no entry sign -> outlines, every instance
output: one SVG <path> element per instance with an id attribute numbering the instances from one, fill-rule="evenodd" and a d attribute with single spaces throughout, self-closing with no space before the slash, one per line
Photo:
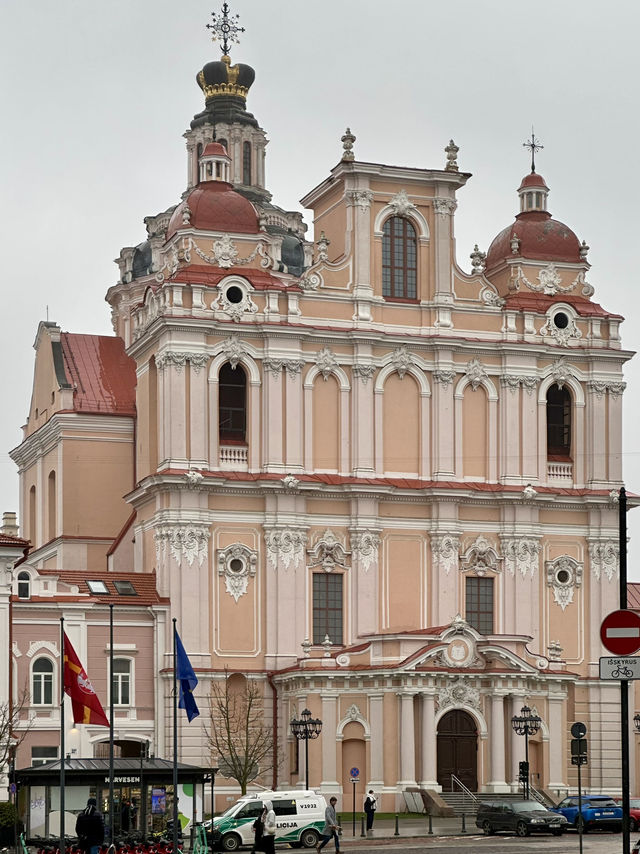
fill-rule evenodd
<path id="1" fill-rule="evenodd" d="M 606 649 L 617 656 L 626 656 L 631 655 L 640 649 L 640 615 L 634 611 L 621 609 L 610 613 L 602 622 L 600 632 L 601 640 Z"/>

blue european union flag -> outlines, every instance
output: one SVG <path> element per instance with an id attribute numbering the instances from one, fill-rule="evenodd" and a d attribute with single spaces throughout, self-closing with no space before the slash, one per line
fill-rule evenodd
<path id="1" fill-rule="evenodd" d="M 178 706 L 186 711 L 189 723 L 200 714 L 193 693 L 198 681 L 180 638 L 176 630 L 175 634 L 176 644 L 176 678 L 179 684 L 179 699 Z"/>

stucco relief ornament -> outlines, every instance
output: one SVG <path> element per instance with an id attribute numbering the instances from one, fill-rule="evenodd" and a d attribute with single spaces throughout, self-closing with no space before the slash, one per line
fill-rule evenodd
<path id="1" fill-rule="evenodd" d="M 571 378 L 575 377 L 575 369 L 567 363 L 565 357 L 561 357 L 552 364 L 550 374 L 559 389 L 562 389 L 565 383 Z"/>
<path id="2" fill-rule="evenodd" d="M 199 374 L 200 370 L 208 364 L 209 360 L 209 355 L 206 353 L 188 353 L 187 357 L 190 364 L 195 373 L 195 374 Z"/>
<path id="3" fill-rule="evenodd" d="M 507 388 L 514 394 L 518 391 L 523 379 L 521 376 L 511 375 L 502 375 L 500 378 L 501 385 Z"/>
<path id="4" fill-rule="evenodd" d="M 390 199 L 389 206 L 395 215 L 405 216 L 409 213 L 417 210 L 416 205 L 409 200 L 406 190 L 402 189 Z"/>
<path id="5" fill-rule="evenodd" d="M 615 399 L 622 395 L 622 394 L 626 388 L 626 382 L 607 382 L 607 388 L 611 396 Z"/>
<path id="6" fill-rule="evenodd" d="M 316 364 L 325 381 L 327 381 L 332 372 L 337 368 L 338 364 L 336 359 L 330 348 L 325 347 L 316 355 Z"/>
<path id="7" fill-rule="evenodd" d="M 527 279 L 523 272 L 521 267 L 518 267 L 517 278 L 517 282 L 525 285 L 529 290 L 547 295 L 555 295 L 559 293 L 567 293 L 573 290 L 575 286 L 575 281 L 567 286 L 562 286 L 562 279 L 555 265 L 549 263 L 546 267 L 542 268 L 538 274 L 538 284 L 533 283 Z"/>
<path id="8" fill-rule="evenodd" d="M 363 212 L 370 208 L 374 195 L 372 191 L 367 189 L 355 189 L 353 190 L 348 190 L 346 194 L 348 200 L 351 201 L 354 206 L 359 207 Z"/>
<path id="9" fill-rule="evenodd" d="M 479 250 L 478 244 L 475 244 L 472 253 L 469 255 L 472 262 L 472 274 L 477 274 L 484 271 L 486 264 L 486 253 Z"/>
<path id="10" fill-rule="evenodd" d="M 284 360 L 283 363 L 284 368 L 289 378 L 293 379 L 297 376 L 301 374 L 302 369 L 304 366 L 304 361 L 300 359 L 291 359 L 287 360 Z"/>
<path id="11" fill-rule="evenodd" d="M 505 301 L 498 293 L 494 286 L 486 284 L 480 291 L 480 297 L 486 306 L 501 307 L 504 305 Z"/>
<path id="12" fill-rule="evenodd" d="M 405 345 L 402 346 L 393 351 L 391 363 L 402 381 L 407 371 L 414 363 L 413 357 L 409 354 Z"/>
<path id="13" fill-rule="evenodd" d="M 558 661 L 562 660 L 562 656 L 563 648 L 560 643 L 557 639 L 556 641 L 550 641 L 547 648 L 548 653 L 548 657 L 550 661 Z"/>
<path id="14" fill-rule="evenodd" d="M 441 535 L 435 534 L 430 537 L 432 554 L 439 569 L 442 569 L 448 575 L 452 569 L 457 568 L 459 557 L 459 537 L 450 535 Z"/>
<path id="15" fill-rule="evenodd" d="M 218 574 L 224 577 L 226 590 L 234 599 L 237 604 L 240 597 L 246 593 L 250 577 L 255 577 L 257 566 L 257 551 L 253 550 L 241 543 L 237 543 L 218 551 Z"/>
<path id="16" fill-rule="evenodd" d="M 301 642 L 301 646 L 303 651 L 303 658 L 306 659 L 310 658 L 310 652 L 312 644 L 308 637 Z"/>
<path id="17" fill-rule="evenodd" d="M 166 350 L 156 355 L 156 366 L 162 370 L 168 365 L 172 365 L 176 368 L 176 372 L 180 374 L 184 367 L 188 358 L 188 354 L 184 352 Z"/>
<path id="18" fill-rule="evenodd" d="M 350 545 L 353 556 L 359 560 L 366 573 L 372 565 L 377 565 L 378 559 L 380 540 L 378 533 L 370 531 L 353 532 L 350 537 Z"/>
<path id="19" fill-rule="evenodd" d="M 239 254 L 237 249 L 231 239 L 229 234 L 225 234 L 213 242 L 213 257 L 218 267 L 225 268 L 229 268 L 234 265 Z"/>
<path id="20" fill-rule="evenodd" d="M 533 486 L 529 482 L 523 489 L 522 493 L 522 497 L 526 500 L 534 500 L 537 496 L 537 492 Z"/>
<path id="21" fill-rule="evenodd" d="M 280 376 L 282 371 L 283 365 L 283 360 L 274 358 L 265 358 L 262 363 L 265 370 L 269 373 L 271 373 L 277 380 Z"/>
<path id="22" fill-rule="evenodd" d="M 465 373 L 468 379 L 473 391 L 475 391 L 487 377 L 487 371 L 477 358 L 474 358 L 467 363 L 466 369 Z"/>
<path id="23" fill-rule="evenodd" d="M 290 474 L 285 476 L 282 480 L 283 485 L 286 492 L 296 492 L 299 490 L 300 482 L 297 478 Z"/>
<path id="24" fill-rule="evenodd" d="M 304 551 L 308 537 L 303 531 L 283 528 L 265 532 L 268 561 L 276 571 L 280 563 L 287 571 L 292 562 L 296 569 L 304 557 Z"/>
<path id="25" fill-rule="evenodd" d="M 589 545 L 589 554 L 591 567 L 595 578 L 599 581 L 602 574 L 606 575 L 607 579 L 611 581 L 618 576 L 619 566 L 619 547 L 616 541 L 610 540 L 609 541 L 591 542 Z"/>
<path id="26" fill-rule="evenodd" d="M 376 371 L 376 366 L 372 364 L 359 364 L 357 363 L 353 365 L 352 370 L 353 374 L 357 377 L 366 385 Z"/>
<path id="27" fill-rule="evenodd" d="M 328 252 L 328 248 L 330 244 L 330 240 L 325 235 L 324 231 L 321 231 L 320 237 L 316 243 L 317 247 L 317 251 L 316 262 L 325 262 L 329 260 Z"/>
<path id="28" fill-rule="evenodd" d="M 331 572 L 336 566 L 345 567 L 346 565 L 347 552 L 343 544 L 337 538 L 330 529 L 327 529 L 321 537 L 316 542 L 312 548 L 308 549 L 310 567 L 320 566 L 327 572 Z"/>
<path id="29" fill-rule="evenodd" d="M 513 577 L 518 570 L 524 579 L 529 572 L 534 577 L 538 564 L 538 558 L 541 547 L 539 541 L 533 538 L 501 538 L 503 552 L 507 569 Z"/>
<path id="30" fill-rule="evenodd" d="M 318 290 L 318 288 L 322 286 L 323 280 L 319 273 L 315 272 L 308 272 L 300 278 L 298 283 L 304 292 L 313 292 Z M 318 260 L 322 260 L 319 257 Z"/>
<path id="31" fill-rule="evenodd" d="M 566 554 L 552 561 L 546 561 L 547 586 L 553 589 L 555 602 L 560 606 L 563 611 L 573 602 L 574 590 L 582 585 L 583 565 Z"/>
<path id="32" fill-rule="evenodd" d="M 204 478 L 203 474 L 199 471 L 193 469 L 189 469 L 185 474 L 185 478 L 187 482 L 190 486 L 197 486 L 202 482 Z"/>
<path id="33" fill-rule="evenodd" d="M 158 561 L 161 559 L 166 560 L 168 545 L 172 557 L 180 568 L 184 560 L 191 567 L 197 559 L 198 566 L 202 566 L 208 558 L 208 545 L 211 534 L 208 525 L 189 524 L 185 525 L 169 525 L 158 528 L 154 536 Z"/>
<path id="34" fill-rule="evenodd" d="M 465 706 L 477 709 L 480 709 L 480 692 L 476 689 L 462 676 L 458 676 L 437 695 L 437 703 L 440 710 L 453 706 Z"/>
<path id="35" fill-rule="evenodd" d="M 540 335 L 553 338 L 560 346 L 567 346 L 570 340 L 575 339 L 581 339 L 582 333 L 576 324 L 574 318 L 568 318 L 569 322 L 565 328 L 558 328 L 554 322 L 551 316 L 548 316 L 546 321 L 540 330 Z"/>
<path id="36" fill-rule="evenodd" d="M 433 207 L 436 214 L 443 218 L 448 216 L 452 216 L 457 208 L 457 203 L 455 199 L 445 198 L 434 198 L 433 203 Z"/>
<path id="37" fill-rule="evenodd" d="M 614 505 L 619 503 L 619 490 L 614 489 L 610 491 L 609 496 L 609 503 Z"/>
<path id="38" fill-rule="evenodd" d="M 433 373 L 433 378 L 436 383 L 440 384 L 444 387 L 451 385 L 455 378 L 456 374 L 455 370 L 434 370 Z"/>
<path id="39" fill-rule="evenodd" d="M 232 302 L 229 298 L 229 292 L 242 289 L 236 288 L 223 289 L 218 286 L 219 291 L 217 297 L 212 303 L 211 308 L 215 311 L 222 311 L 229 315 L 234 322 L 239 322 L 243 315 L 255 313 L 258 311 L 258 307 L 252 300 L 250 293 L 242 290 L 242 297 L 239 302 Z"/>

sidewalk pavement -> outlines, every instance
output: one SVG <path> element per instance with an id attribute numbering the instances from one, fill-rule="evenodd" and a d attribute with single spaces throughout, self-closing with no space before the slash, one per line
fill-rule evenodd
<path id="1" fill-rule="evenodd" d="M 375 819 L 372 835 L 368 837 L 361 837 L 361 821 L 356 816 L 355 837 L 353 833 L 353 828 L 351 815 L 343 811 L 340 815 L 342 823 L 342 839 L 345 843 L 350 842 L 361 842 L 382 839 L 396 838 L 395 833 L 395 819 Z M 398 814 L 398 837 L 425 837 L 429 835 L 429 818 L 426 814 L 420 817 Z M 461 816 L 454 817 L 432 817 L 432 836 L 456 836 L 463 835 Z M 475 824 L 475 815 L 465 816 L 466 835 L 478 835 L 483 833 Z"/>

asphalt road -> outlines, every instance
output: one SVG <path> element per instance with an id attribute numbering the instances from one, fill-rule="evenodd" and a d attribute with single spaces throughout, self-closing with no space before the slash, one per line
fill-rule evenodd
<path id="1" fill-rule="evenodd" d="M 516 854 L 544 852 L 544 854 L 578 854 L 579 850 L 578 834 L 568 833 L 559 838 L 546 835 L 535 835 L 522 839 L 505 834 L 488 837 L 469 834 L 462 836 L 432 837 L 409 837 L 397 839 L 357 840 L 343 838 L 340 851 L 362 854 L 381 854 L 381 852 L 429 852 L 429 854 L 455 854 L 467 851 L 480 854 Z M 622 835 L 598 832 L 588 834 L 583 837 L 583 854 L 622 854 Z M 322 850 L 327 854 L 334 854 L 334 846 L 329 844 Z M 633 834 L 631 838 L 632 846 L 636 840 L 637 834 Z"/>

